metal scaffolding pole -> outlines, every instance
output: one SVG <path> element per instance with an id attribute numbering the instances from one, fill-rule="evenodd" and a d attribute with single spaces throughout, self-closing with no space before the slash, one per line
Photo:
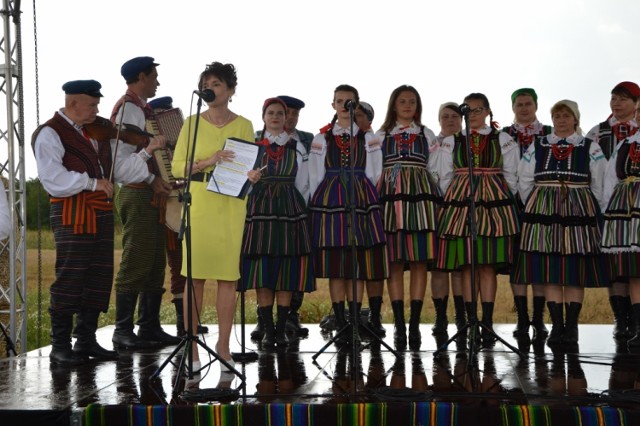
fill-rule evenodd
<path id="1" fill-rule="evenodd" d="M 5 106 L 0 108 L 4 115 L 4 119 L 0 118 L 0 140 L 7 143 L 6 147 L 0 147 L 0 174 L 8 179 L 8 198 L 11 211 L 13 230 L 9 239 L 0 243 L 0 259 L 8 259 L 8 277 L 0 276 L 0 322 L 15 346 L 17 353 L 26 353 L 27 310 L 26 295 L 27 288 L 26 275 L 26 187 L 25 164 L 22 54 L 20 20 L 20 0 L 3 0 L 2 17 L 4 30 L 0 48 L 4 54 L 4 64 L 0 64 L 0 91 L 5 97 Z M 0 335 L 0 341 L 5 340 Z"/>

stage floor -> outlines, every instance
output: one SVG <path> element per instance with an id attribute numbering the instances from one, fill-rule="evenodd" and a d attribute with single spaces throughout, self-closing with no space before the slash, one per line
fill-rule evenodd
<path id="1" fill-rule="evenodd" d="M 248 339 L 245 352 L 257 354 L 258 361 L 235 364 L 246 380 L 229 373 L 221 374 L 220 362 L 215 362 L 192 380 L 177 375 L 177 365 L 168 363 L 154 379 L 150 379 L 173 351 L 173 347 L 143 351 L 121 353 L 118 361 L 100 362 L 90 361 L 77 368 L 51 368 L 48 358 L 50 347 L 45 347 L 18 357 L 0 360 L 0 410 L 33 411 L 81 411 L 90 404 L 111 405 L 132 404 L 155 405 L 187 405 L 193 402 L 183 400 L 185 386 L 190 389 L 230 388 L 239 390 L 239 397 L 222 400 L 234 404 L 294 403 L 310 404 L 351 402 L 418 401 L 454 402 L 461 404 L 488 403 L 538 405 L 595 405 L 637 410 L 638 397 L 633 390 L 640 386 L 640 355 L 617 350 L 610 325 L 580 325 L 580 347 L 553 353 L 547 346 L 538 344 L 519 344 L 525 356 L 521 357 L 498 341 L 493 348 L 482 348 L 470 361 L 467 348 L 453 342 L 435 358 L 433 353 L 440 347 L 430 332 L 430 323 L 421 328 L 423 340 L 420 350 L 400 352 L 397 356 L 378 343 L 358 348 L 355 363 L 351 347 L 338 351 L 333 344 L 314 360 L 314 356 L 327 342 L 318 325 L 309 325 L 310 337 L 292 343 L 286 350 L 271 352 L 261 351 Z M 518 342 L 511 336 L 514 324 L 498 324 L 494 330 L 511 345 L 518 346 Z M 99 329 L 98 338 L 103 346 L 111 348 L 112 326 Z M 240 326 L 235 326 L 232 336 L 232 350 L 240 352 Z M 215 348 L 216 334 L 212 332 L 203 336 L 206 345 Z M 393 347 L 393 326 L 386 323 L 387 335 L 384 341 Z M 207 351 L 200 348 L 200 360 L 208 359 Z M 175 325 L 164 325 L 166 331 L 175 332 Z M 456 329 L 452 324 L 449 329 L 452 336 Z M 247 333 L 254 325 L 247 325 Z M 214 324 L 209 330 L 218 330 Z"/>

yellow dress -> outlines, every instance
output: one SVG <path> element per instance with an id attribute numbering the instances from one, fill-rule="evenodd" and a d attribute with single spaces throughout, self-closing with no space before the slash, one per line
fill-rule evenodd
<path id="1" fill-rule="evenodd" d="M 193 180 L 190 189 L 192 200 L 190 212 L 191 224 L 191 241 L 192 279 L 211 279 L 233 281 L 240 279 L 240 255 L 246 212 L 246 200 L 206 191 L 207 183 Z M 249 141 L 254 141 L 252 122 L 243 117 L 239 116 L 220 129 L 202 118 L 200 119 L 196 144 L 195 161 L 211 158 L 215 152 L 222 149 L 227 138 L 234 137 Z M 191 150 L 189 132 L 193 133 L 195 122 L 195 115 L 186 119 L 177 142 L 172 163 L 172 173 L 177 178 L 185 177 L 185 169 Z M 187 276 L 186 237 L 183 241 L 183 256 L 182 275 Z M 204 172 L 210 172 L 213 168 L 208 168 Z"/>

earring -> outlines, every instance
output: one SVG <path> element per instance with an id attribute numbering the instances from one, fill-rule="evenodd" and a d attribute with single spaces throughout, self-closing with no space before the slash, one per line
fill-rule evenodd
<path id="1" fill-rule="evenodd" d="M 230 97 L 228 101 L 231 102 L 232 102 L 232 98 Z"/>

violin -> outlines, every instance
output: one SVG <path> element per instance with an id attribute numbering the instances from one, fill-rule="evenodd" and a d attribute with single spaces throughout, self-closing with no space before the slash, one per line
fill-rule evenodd
<path id="1" fill-rule="evenodd" d="M 118 133 L 118 126 L 113 123 L 109 120 L 103 117 L 97 116 L 95 122 L 83 125 L 90 137 L 100 142 L 108 142 L 112 139 L 116 139 L 117 138 L 125 143 L 132 145 L 140 145 L 145 143 L 155 135 L 142 130 L 134 125 L 123 123 L 121 128 Z"/>

